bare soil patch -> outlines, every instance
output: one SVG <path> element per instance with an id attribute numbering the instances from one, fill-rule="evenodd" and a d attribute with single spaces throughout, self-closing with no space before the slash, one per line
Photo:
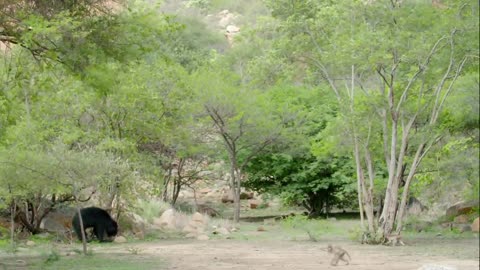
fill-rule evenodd
<path id="1" fill-rule="evenodd" d="M 478 239 L 466 240 L 434 240 L 430 239 L 426 241 L 418 240 L 414 245 L 394 247 L 362 245 L 346 241 L 338 243 L 350 253 L 352 260 L 351 265 L 330 266 L 331 257 L 324 249 L 329 242 L 285 241 L 255 241 L 221 240 L 199 241 L 168 241 L 128 244 L 128 248 L 135 248 L 140 251 L 142 256 L 160 256 L 167 262 L 166 269 L 196 270 L 200 269 L 211 270 L 238 269 L 247 270 L 280 269 L 309 270 L 329 269 L 392 270 L 417 269 L 426 264 L 433 264 L 454 267 L 459 270 L 479 270 L 479 255 Z M 113 246 L 109 248 L 103 252 L 113 252 L 123 250 L 127 247 Z"/>

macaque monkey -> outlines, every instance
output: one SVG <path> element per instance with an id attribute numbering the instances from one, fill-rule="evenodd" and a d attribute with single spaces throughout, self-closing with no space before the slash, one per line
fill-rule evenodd
<path id="1" fill-rule="evenodd" d="M 330 264 L 333 266 L 336 266 L 340 260 L 344 261 L 348 265 L 351 260 L 351 258 L 347 251 L 340 247 L 333 247 L 332 245 L 328 245 L 327 252 L 335 255 L 334 256 L 332 259 Z M 344 255 L 348 256 L 348 259 L 344 257 L 346 256 Z"/>

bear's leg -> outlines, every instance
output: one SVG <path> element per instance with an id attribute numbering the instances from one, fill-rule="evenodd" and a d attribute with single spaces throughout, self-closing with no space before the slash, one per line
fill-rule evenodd
<path id="1" fill-rule="evenodd" d="M 99 241 L 101 242 L 105 242 L 104 237 L 105 232 L 105 228 L 104 224 L 97 224 L 94 228 L 94 233 Z"/>

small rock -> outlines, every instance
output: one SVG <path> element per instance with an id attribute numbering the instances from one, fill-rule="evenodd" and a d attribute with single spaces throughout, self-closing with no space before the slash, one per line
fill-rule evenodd
<path id="1" fill-rule="evenodd" d="M 139 240 L 143 240 L 145 238 L 145 234 L 142 230 L 141 232 L 134 233 L 134 238 Z"/>
<path id="2" fill-rule="evenodd" d="M 217 230 L 219 234 L 225 235 L 229 235 L 230 234 L 229 230 L 223 227 L 221 228 L 220 228 Z"/>
<path id="3" fill-rule="evenodd" d="M 234 203 L 233 196 L 225 195 L 223 197 L 222 195 L 221 202 L 224 203 Z"/>
<path id="4" fill-rule="evenodd" d="M 205 241 L 210 239 L 209 238 L 207 235 L 200 235 L 197 237 L 197 240 Z"/>
<path id="5" fill-rule="evenodd" d="M 240 28 L 234 25 L 228 25 L 226 28 L 226 32 L 229 33 L 238 33 L 240 30 Z"/>
<path id="6" fill-rule="evenodd" d="M 197 234 L 192 232 L 189 233 L 184 236 L 187 238 L 193 238 L 197 237 Z"/>
<path id="7" fill-rule="evenodd" d="M 445 266 L 432 264 L 427 264 L 429 265 L 424 265 L 421 267 L 416 270 L 457 270 L 457 268 L 449 266 Z"/>
<path id="8" fill-rule="evenodd" d="M 452 229 L 453 225 L 453 223 L 451 222 L 446 222 L 439 225 L 442 226 L 440 227 L 447 229 L 447 228 Z"/>
<path id="9" fill-rule="evenodd" d="M 116 238 L 115 236 L 114 242 L 117 243 L 126 243 L 127 241 L 127 239 L 123 236 L 117 236 Z"/>
<path id="10" fill-rule="evenodd" d="M 462 233 L 465 232 L 472 231 L 472 229 L 470 225 L 468 224 L 462 224 L 460 228 L 460 232 Z"/>
<path id="11" fill-rule="evenodd" d="M 30 240 L 26 242 L 26 246 L 33 247 L 31 246 L 35 246 L 35 242 Z"/>
<path id="12" fill-rule="evenodd" d="M 258 208 L 258 206 L 262 203 L 258 200 L 250 200 L 248 201 L 250 209 L 254 209 Z"/>
<path id="13" fill-rule="evenodd" d="M 213 208 L 206 205 L 198 205 L 197 207 L 197 211 L 200 213 L 205 214 L 211 217 L 216 217 L 218 214 L 218 212 L 214 209 Z"/>
<path id="14" fill-rule="evenodd" d="M 480 225 L 480 221 L 478 216 L 473 222 L 471 225 L 472 230 L 473 232 L 477 232 L 478 234 L 480 227 L 479 229 Z"/>
<path id="15" fill-rule="evenodd" d="M 474 201 L 463 202 L 459 202 L 450 207 L 446 210 L 446 216 L 448 217 L 457 216 L 463 214 L 468 214 L 472 212 L 474 208 L 474 207 L 478 207 L 480 201 L 476 200 L 472 200 Z"/>
<path id="16" fill-rule="evenodd" d="M 263 226 L 259 226 L 257 229 L 257 231 L 266 231 L 264 227 Z"/>
<path id="17" fill-rule="evenodd" d="M 35 235 L 40 238 L 45 239 L 50 237 L 50 233 L 46 232 L 42 233 Z"/>
<path id="18" fill-rule="evenodd" d="M 241 192 L 240 195 L 240 200 L 246 200 L 253 199 L 254 195 L 254 193 L 252 192 Z"/>
<path id="19" fill-rule="evenodd" d="M 222 227 L 220 228 L 215 228 L 213 232 L 211 233 L 213 234 L 228 235 L 230 234 L 229 230 L 226 228 Z"/>
<path id="20" fill-rule="evenodd" d="M 454 222 L 457 223 L 465 224 L 468 223 L 468 216 L 464 214 L 463 214 L 461 215 L 460 215 L 454 218 Z"/>
<path id="21" fill-rule="evenodd" d="M 175 211 L 174 209 L 169 209 L 165 211 L 164 211 L 160 217 L 161 218 L 155 218 L 154 220 L 154 224 L 158 226 L 163 227 L 170 229 L 175 229 L 175 224 L 176 220 Z"/>
<path id="22" fill-rule="evenodd" d="M 202 228 L 197 228 L 197 227 L 190 224 L 188 224 L 188 225 L 184 227 L 183 232 L 188 234 L 192 233 L 190 234 L 195 234 L 200 231 L 204 231 L 200 229 Z"/>
<path id="23" fill-rule="evenodd" d="M 275 218 L 267 218 L 269 219 L 264 219 L 263 221 L 264 225 L 275 225 L 276 221 Z"/>
<path id="24" fill-rule="evenodd" d="M 201 194 L 206 194 L 211 192 L 212 190 L 209 188 L 203 188 L 202 190 L 201 188 L 198 192 Z"/>
<path id="25" fill-rule="evenodd" d="M 205 222 L 204 221 L 204 217 L 201 213 L 197 212 L 196 212 L 192 215 L 192 219 L 190 220 L 195 221 L 201 223 Z"/>

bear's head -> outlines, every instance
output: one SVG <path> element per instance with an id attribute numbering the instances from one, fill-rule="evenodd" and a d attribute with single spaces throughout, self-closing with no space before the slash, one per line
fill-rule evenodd
<path id="1" fill-rule="evenodd" d="M 107 225 L 106 232 L 109 237 L 111 237 L 117 235 L 118 231 L 118 225 L 116 221 L 112 220 L 110 224 L 109 225 L 108 227 Z"/>

